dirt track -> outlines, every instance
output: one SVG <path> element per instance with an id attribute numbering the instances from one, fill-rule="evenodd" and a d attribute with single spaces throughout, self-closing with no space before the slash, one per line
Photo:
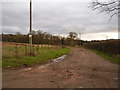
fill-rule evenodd
<path id="1" fill-rule="evenodd" d="M 52 62 L 48 64 L 43 65 L 39 65 L 35 66 L 34 67 L 9 70 L 3 70 L 3 88 L 117 88 L 118 86 L 118 65 L 110 62 L 87 50 L 80 48 L 76 48 L 72 50 L 72 51 L 65 59 L 60 61 L 61 62 Z"/>

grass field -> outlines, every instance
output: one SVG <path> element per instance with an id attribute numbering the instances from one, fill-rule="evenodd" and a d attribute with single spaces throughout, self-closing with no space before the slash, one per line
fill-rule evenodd
<path id="1" fill-rule="evenodd" d="M 52 48 L 48 47 L 39 47 L 39 50 L 38 47 L 34 47 L 35 55 L 36 56 L 33 56 L 25 55 L 26 51 L 25 52 L 25 47 L 21 45 L 17 45 L 18 46 L 17 48 L 18 54 L 16 58 L 16 52 L 15 45 L 13 44 L 6 43 L 6 44 L 3 43 L 2 59 L 2 67 L 5 68 L 20 66 L 31 66 L 38 63 L 41 63 L 50 61 L 52 59 L 56 58 L 65 54 L 68 54 L 70 52 L 69 48 L 58 48 L 54 49 L 51 47 Z M 29 47 L 27 47 L 27 50 L 29 50 Z"/>

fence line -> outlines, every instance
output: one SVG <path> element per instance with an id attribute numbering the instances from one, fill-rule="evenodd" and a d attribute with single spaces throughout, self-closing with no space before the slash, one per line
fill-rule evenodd
<path id="1" fill-rule="evenodd" d="M 40 54 L 40 48 L 43 48 L 41 47 L 45 48 L 45 51 L 59 49 L 64 47 L 57 45 L 58 46 L 54 45 L 40 44 L 33 44 L 32 47 L 32 56 L 35 56 Z M 14 49 L 15 57 L 17 58 L 23 55 L 27 56 L 29 56 L 29 44 L 16 44 Z M 24 53 L 25 54 L 23 54 L 23 53 Z"/>

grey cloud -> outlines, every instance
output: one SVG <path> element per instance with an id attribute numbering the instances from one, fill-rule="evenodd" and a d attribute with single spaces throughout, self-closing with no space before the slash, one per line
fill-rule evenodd
<path id="1" fill-rule="evenodd" d="M 98 11 L 93 11 L 89 8 L 88 7 L 89 4 L 86 2 L 63 2 L 59 3 L 55 2 L 34 2 L 33 5 L 33 29 L 44 29 L 42 30 L 53 34 L 67 34 L 71 31 L 77 32 L 77 33 L 81 32 L 85 34 L 91 33 L 102 32 L 110 32 L 115 30 L 116 32 L 117 26 L 117 18 L 114 18 L 109 22 L 108 23 L 109 17 L 110 16 L 104 13 L 100 15 Z M 14 33 L 18 31 L 19 31 L 22 33 L 28 33 L 29 27 L 29 3 L 27 2 L 20 3 L 16 2 L 12 3 L 3 3 L 3 8 L 2 6 L 3 14 L 2 12 L 3 17 L 2 21 L 4 22 L 2 23 L 4 27 L 3 30 L 4 33 Z"/>
<path id="2" fill-rule="evenodd" d="M 7 33 L 13 33 L 21 31 L 20 30 L 20 28 L 13 26 L 8 27 L 10 26 L 2 26 L 2 29 L 6 31 L 3 31 Z"/>

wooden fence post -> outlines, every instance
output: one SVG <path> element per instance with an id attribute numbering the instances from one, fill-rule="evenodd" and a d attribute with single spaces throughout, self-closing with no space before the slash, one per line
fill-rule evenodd
<path id="1" fill-rule="evenodd" d="M 25 55 L 27 55 L 27 45 L 25 43 Z"/>
<path id="2" fill-rule="evenodd" d="M 37 44 L 37 52 L 39 55 L 39 44 Z"/>
<path id="3" fill-rule="evenodd" d="M 18 48 L 16 43 L 15 50 L 15 57 L 18 58 Z"/>
<path id="4" fill-rule="evenodd" d="M 33 56 L 35 56 L 34 44 L 33 45 Z"/>

